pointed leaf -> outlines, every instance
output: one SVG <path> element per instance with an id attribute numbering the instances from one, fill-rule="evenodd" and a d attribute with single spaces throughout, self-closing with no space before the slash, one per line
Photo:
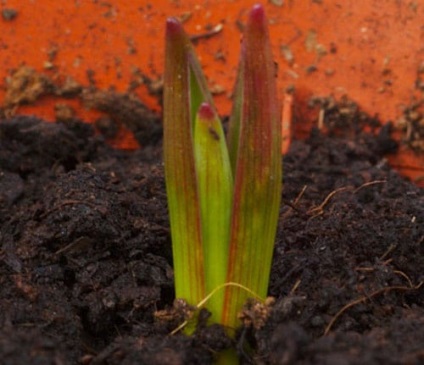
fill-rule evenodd
<path id="1" fill-rule="evenodd" d="M 240 135 L 241 120 L 243 101 L 243 90 L 242 67 L 239 67 L 235 86 L 234 94 L 232 111 L 229 119 L 228 142 L 228 148 L 231 164 L 233 176 L 235 175 L 236 166 L 239 143 Z"/>
<path id="2" fill-rule="evenodd" d="M 191 45 L 179 22 L 172 18 L 167 20 L 166 29 L 166 48 L 164 82 L 164 158 L 166 183 L 172 240 L 176 297 L 185 299 L 190 305 L 195 305 L 205 296 L 204 279 L 204 267 L 200 215 L 200 209 L 196 181 L 193 141 L 193 121 L 190 112 L 191 99 L 190 92 L 191 75 L 188 55 L 192 52 Z"/>
<path id="3" fill-rule="evenodd" d="M 232 181 L 231 168 L 224 133 L 219 119 L 211 105 L 203 102 L 196 117 L 194 138 L 196 170 L 197 174 L 201 212 L 202 232 L 205 268 L 206 292 L 210 293 L 215 289 L 225 283 L 227 271 L 229 230 L 231 216 L 232 194 Z M 210 298 L 207 307 L 212 314 L 212 321 L 220 322 L 224 295 L 224 291 L 220 290 Z"/>
<path id="4" fill-rule="evenodd" d="M 239 89 L 240 95 L 236 95 L 236 99 L 241 98 L 240 122 L 234 181 L 234 197 L 230 241 L 229 263 L 227 281 L 238 283 L 248 288 L 262 297 L 266 297 L 268 285 L 278 217 L 281 191 L 281 137 L 280 110 L 276 94 L 275 71 L 264 10 L 262 6 L 256 4 L 250 12 L 243 40 L 240 66 L 240 76 L 242 84 Z M 237 313 L 249 295 L 246 291 L 230 287 L 225 292 L 223 323 L 231 327 L 237 327 Z"/>

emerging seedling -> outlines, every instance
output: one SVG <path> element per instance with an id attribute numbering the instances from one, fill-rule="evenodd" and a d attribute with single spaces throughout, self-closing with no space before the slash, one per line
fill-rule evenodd
<path id="1" fill-rule="evenodd" d="M 228 329 L 234 329 L 240 324 L 237 315 L 252 292 L 262 298 L 266 297 L 269 279 L 280 201 L 282 171 L 281 166 L 281 137 L 280 112 L 275 83 L 275 67 L 272 57 L 266 19 L 263 7 L 257 4 L 250 11 L 242 42 L 240 62 L 228 135 L 226 139 L 204 76 L 192 46 L 180 23 L 174 18 L 168 19 L 166 29 L 166 49 L 164 91 L 164 151 L 165 173 L 172 238 L 176 296 L 195 306 L 213 292 L 206 304 L 212 315 L 211 321 L 225 325 Z"/>

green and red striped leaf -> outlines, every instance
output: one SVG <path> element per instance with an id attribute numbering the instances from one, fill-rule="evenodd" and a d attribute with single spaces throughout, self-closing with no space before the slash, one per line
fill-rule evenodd
<path id="1" fill-rule="evenodd" d="M 231 211 L 233 188 L 231 169 L 225 137 L 220 120 L 211 105 L 203 102 L 199 109 L 195 124 L 194 141 L 195 159 L 201 211 L 202 234 L 204 253 L 206 293 L 210 293 L 225 283 L 227 270 L 229 243 L 229 229 L 231 218 Z M 220 322 L 224 295 L 224 290 L 219 290 L 210 297 L 207 307 L 212 314 L 212 322 Z"/>
<path id="2" fill-rule="evenodd" d="M 239 77 L 235 97 L 235 118 L 231 119 L 234 131 L 230 131 L 232 151 L 236 156 L 231 159 L 235 161 L 234 172 L 234 188 L 227 281 L 241 284 L 264 298 L 267 294 L 280 202 L 282 172 L 281 167 L 281 136 L 280 111 L 276 88 L 275 73 L 275 66 L 273 61 L 265 14 L 262 6 L 256 4 L 250 12 L 242 44 Z M 222 323 L 230 327 L 237 327 L 237 314 L 249 296 L 248 292 L 239 288 L 230 287 L 226 289 Z"/>
<path id="3" fill-rule="evenodd" d="M 166 185 L 172 238 L 176 297 L 185 299 L 190 305 L 196 305 L 205 297 L 204 260 L 201 227 L 200 206 L 195 167 L 193 137 L 194 115 L 204 98 L 211 99 L 210 94 L 201 95 L 201 90 L 207 89 L 204 79 L 196 80 L 195 75 L 199 73 L 200 67 L 196 58 L 189 39 L 181 25 L 176 19 L 171 18 L 167 20 L 166 31 L 166 37 L 164 87 L 164 158 Z M 192 88 L 197 89 L 192 92 Z"/>

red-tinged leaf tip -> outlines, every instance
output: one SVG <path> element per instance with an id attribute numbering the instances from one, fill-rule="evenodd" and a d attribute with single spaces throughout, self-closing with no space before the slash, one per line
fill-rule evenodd
<path id="1" fill-rule="evenodd" d="M 182 32 L 182 26 L 180 22 L 175 18 L 173 17 L 171 17 L 166 20 L 166 31 L 167 35 L 176 35 Z"/>
<path id="2" fill-rule="evenodd" d="M 214 111 L 212 107 L 209 103 L 204 102 L 201 105 L 198 112 L 200 118 L 203 119 L 210 120 L 214 118 Z"/>
<path id="3" fill-rule="evenodd" d="M 260 24 L 264 23 L 265 19 L 265 12 L 263 6 L 260 4 L 255 4 L 252 8 L 251 12 L 250 13 L 250 21 L 255 23 Z"/>

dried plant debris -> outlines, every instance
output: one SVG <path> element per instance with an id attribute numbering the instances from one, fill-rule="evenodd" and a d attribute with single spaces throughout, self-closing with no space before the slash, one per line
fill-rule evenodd
<path id="1" fill-rule="evenodd" d="M 417 74 L 415 82 L 415 89 L 417 93 L 411 103 L 404 108 L 402 116 L 397 120 L 396 127 L 402 131 L 402 142 L 416 152 L 424 152 L 424 61 L 417 67 Z"/>
<path id="2" fill-rule="evenodd" d="M 75 119 L 75 110 L 70 106 L 66 104 L 62 103 L 57 103 L 55 106 L 55 113 L 56 121 L 61 122 L 66 122 Z"/>
<path id="3" fill-rule="evenodd" d="M 261 329 L 265 324 L 270 315 L 271 309 L 275 302 L 275 298 L 269 297 L 263 302 L 253 298 L 249 298 L 245 304 L 242 310 L 238 315 L 239 320 L 241 320 L 244 326 L 248 328 L 252 327 L 257 330 Z"/>
<path id="4" fill-rule="evenodd" d="M 114 138 L 122 125 L 134 133 L 136 139 L 143 146 L 156 143 L 160 140 L 162 131 L 158 115 L 150 110 L 135 96 L 108 91 L 101 91 L 91 87 L 84 87 L 71 77 L 67 77 L 57 82 L 48 76 L 28 66 L 22 66 L 13 72 L 6 80 L 6 92 L 4 103 L 1 107 L 0 114 L 4 117 L 9 118 L 15 115 L 17 107 L 21 105 L 34 103 L 44 96 L 57 96 L 65 98 L 80 98 L 86 107 L 99 110 L 107 114 L 108 122 L 103 119 L 95 124 L 101 126 L 100 130 L 106 138 Z M 56 120 L 61 122 L 75 119 L 76 113 L 72 107 L 63 102 L 55 105 Z M 152 80 L 145 79 L 141 81 L 149 87 L 153 85 Z M 158 83 L 156 93 L 161 92 L 161 84 Z"/>
<path id="5" fill-rule="evenodd" d="M 156 320 L 162 322 L 170 322 L 174 327 L 178 329 L 181 324 L 194 318 L 197 308 L 188 304 L 185 300 L 181 299 L 174 299 L 173 306 L 165 309 L 156 311 L 154 314 Z"/>
<path id="6" fill-rule="evenodd" d="M 403 131 L 403 135 L 402 139 L 404 143 L 411 147 L 414 150 L 418 152 L 424 152 L 424 101 L 420 101 L 412 104 L 405 109 L 402 116 L 397 120 L 397 126 Z"/>
<path id="7" fill-rule="evenodd" d="M 319 116 L 317 128 L 321 130 L 325 128 L 331 133 L 341 135 L 356 135 L 363 131 L 365 127 L 371 128 L 374 131 L 382 125 L 377 118 L 372 118 L 360 109 L 359 105 L 346 97 L 341 98 L 341 100 L 337 101 L 332 97 L 312 97 L 309 101 L 308 106 L 311 108 L 319 108 Z"/>
<path id="8" fill-rule="evenodd" d="M 129 86 L 127 90 L 130 93 L 136 90 L 139 86 L 143 85 L 146 86 L 148 91 L 150 95 L 154 96 L 159 99 L 159 104 L 162 104 L 163 82 L 162 76 L 156 78 L 152 78 L 143 73 L 139 68 L 133 67 L 131 70 L 131 80 Z"/>
<path id="9" fill-rule="evenodd" d="M 41 96 L 53 92 L 55 87 L 50 79 L 46 76 L 37 72 L 33 69 L 26 66 L 22 66 L 11 74 L 11 76 L 6 79 L 6 93 L 4 101 L 4 109 L 12 112 L 16 106 L 23 104 L 31 103 L 35 101 Z"/>
<path id="10" fill-rule="evenodd" d="M 391 123 L 382 124 L 379 120 L 377 116 L 370 116 L 360 109 L 357 103 L 344 96 L 340 101 L 336 101 L 333 97 L 314 97 L 309 100 L 309 108 L 319 108 L 317 125 L 317 129 L 321 131 L 326 131 L 329 135 L 334 136 L 345 137 L 351 139 L 355 139 L 365 131 L 373 133 L 376 137 L 376 143 L 381 153 L 392 153 L 396 151 L 398 147 L 398 143 L 391 137 L 393 128 Z"/>
<path id="11" fill-rule="evenodd" d="M 67 76 L 64 80 L 60 85 L 56 85 L 55 92 L 56 95 L 66 97 L 66 98 L 77 97 L 81 93 L 83 88 L 81 84 L 79 83 L 73 78 L 71 76 Z"/>
<path id="12" fill-rule="evenodd" d="M 119 93 L 112 91 L 103 91 L 95 89 L 84 89 L 81 96 L 84 104 L 87 107 L 99 110 L 106 113 L 118 123 L 124 125 L 133 132 L 138 142 L 144 146 L 155 143 L 161 138 L 162 132 L 162 128 L 158 116 L 147 108 L 139 99 L 138 97 L 130 95 L 126 93 Z"/>

